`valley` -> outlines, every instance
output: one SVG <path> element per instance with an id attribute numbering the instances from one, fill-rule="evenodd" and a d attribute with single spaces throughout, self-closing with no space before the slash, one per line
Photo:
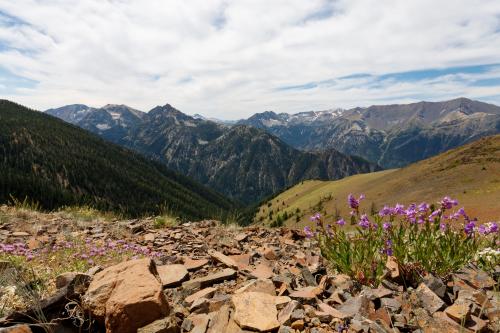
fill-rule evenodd
<path id="1" fill-rule="evenodd" d="M 435 203 L 447 195 L 457 199 L 461 207 L 466 207 L 467 213 L 483 222 L 499 219 L 500 210 L 500 135 L 485 138 L 426 160 L 421 161 L 400 169 L 393 169 L 349 177 L 336 181 L 305 181 L 281 193 L 269 201 L 262 204 L 254 220 L 258 224 L 269 225 L 279 217 L 287 216 L 283 223 L 288 227 L 299 228 L 312 224 L 308 217 L 319 211 L 331 221 L 348 216 L 350 209 L 347 203 L 347 196 L 351 193 L 356 195 L 365 194 L 366 198 L 363 203 L 363 210 L 370 214 L 377 213 L 386 204 L 393 206 L 398 203 L 407 205 L 414 202 L 418 204 L 425 201 Z"/>
<path id="2" fill-rule="evenodd" d="M 26 202 L 43 209 L 52 210 L 70 206 L 85 206 L 104 211 L 109 211 L 128 216 L 139 216 L 166 212 L 184 219 L 197 219 L 211 217 L 221 219 L 240 207 L 220 194 L 168 169 L 163 165 L 124 148 L 110 143 L 86 131 L 43 113 L 34 111 L 9 101 L 0 100 L 0 203 Z"/>

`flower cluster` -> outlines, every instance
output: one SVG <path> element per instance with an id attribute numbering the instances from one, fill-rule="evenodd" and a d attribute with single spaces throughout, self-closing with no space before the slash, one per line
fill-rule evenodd
<path id="1" fill-rule="evenodd" d="M 14 243 L 12 244 L 0 244 L 0 254 L 4 253 L 4 254 L 16 256 L 20 256 L 24 257 L 28 260 L 30 260 L 34 258 L 36 254 L 35 252 L 31 251 L 25 243 Z"/>
<path id="2" fill-rule="evenodd" d="M 323 254 L 340 271 L 366 282 L 375 283 L 382 273 L 388 256 L 394 256 L 399 263 L 411 267 L 422 267 L 431 273 L 446 274 L 471 260 L 480 247 L 485 237 L 497 239 L 499 233 L 498 224 L 494 222 L 478 225 L 477 219 L 470 218 L 463 207 L 453 211 L 459 202 L 447 196 L 434 205 L 424 202 L 417 204 L 413 203 L 407 206 L 398 203 L 394 206 L 385 205 L 378 213 L 371 217 L 361 211 L 361 201 L 365 198 L 363 194 L 357 198 L 350 193 L 347 199 L 351 212 L 351 221 L 356 227 L 354 232 L 342 230 L 346 224 L 344 219 L 339 219 L 331 224 L 327 224 L 319 213 L 314 214 L 310 219 L 316 223 L 316 228 L 305 227 L 304 232 L 308 238 L 316 237 Z"/>
<path id="3" fill-rule="evenodd" d="M 36 250 L 30 250 L 27 244 L 23 243 L 4 244 L 0 244 L 0 255 L 21 257 L 29 261 L 36 259 L 42 260 L 46 258 L 51 257 L 57 254 L 61 254 L 74 259 L 85 260 L 88 265 L 94 265 L 96 261 L 105 261 L 118 256 L 122 256 L 133 259 L 141 257 L 159 257 L 161 254 L 145 246 L 123 240 L 112 241 L 114 240 L 97 241 L 88 237 L 84 242 L 60 241 L 52 245 L 48 245 Z"/>

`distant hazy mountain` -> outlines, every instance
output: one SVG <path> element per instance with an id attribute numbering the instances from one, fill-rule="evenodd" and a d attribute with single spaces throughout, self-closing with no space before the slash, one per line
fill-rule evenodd
<path id="1" fill-rule="evenodd" d="M 57 117 L 63 120 L 88 130 L 114 142 L 127 134 L 128 129 L 139 123 L 143 118 L 145 113 L 134 109 L 124 105 L 109 104 L 101 108 L 94 108 L 79 104 L 75 104 L 53 109 L 46 110 L 46 113 Z"/>
<path id="2" fill-rule="evenodd" d="M 136 215 L 159 213 L 163 210 L 168 209 L 182 217 L 196 219 L 213 217 L 218 218 L 230 212 L 235 206 L 221 195 L 179 174 L 169 170 L 166 166 L 104 140 L 95 135 L 47 115 L 5 100 L 0 100 L 0 203 L 5 203 L 13 197 L 22 200 L 26 198 L 37 202 L 45 209 L 56 209 L 62 206 L 81 205 L 89 205 L 98 209 L 116 211 L 123 214 Z M 60 112 L 74 120 L 85 108 L 78 106 L 71 109 L 77 114 L 73 117 L 67 110 Z"/>
<path id="3" fill-rule="evenodd" d="M 386 105 L 346 110 L 335 110 L 315 112 L 305 112 L 293 115 L 283 113 L 279 114 L 269 111 L 257 114 L 238 123 L 263 129 L 275 135 L 296 148 L 304 150 L 313 150 L 334 148 L 344 153 L 363 157 L 384 167 L 398 167 L 433 156 L 450 149 L 473 141 L 484 136 L 500 133 L 500 107 L 493 105 L 463 98 L 442 102 L 424 102 L 402 105 Z"/>
<path id="4" fill-rule="evenodd" d="M 292 148 L 281 140 L 265 131 L 243 125 L 231 126 L 207 120 L 199 116 L 191 117 L 168 105 L 156 107 L 128 126 L 111 125 L 104 130 L 98 126 L 105 123 L 107 110 L 92 111 L 80 120 L 76 124 L 115 142 L 155 158 L 173 169 L 233 198 L 246 203 L 254 202 L 303 180 L 308 179 L 337 179 L 353 174 L 367 172 L 377 169 L 376 165 L 367 162 L 360 158 L 347 156 L 333 149 L 322 152 L 305 152 Z"/>

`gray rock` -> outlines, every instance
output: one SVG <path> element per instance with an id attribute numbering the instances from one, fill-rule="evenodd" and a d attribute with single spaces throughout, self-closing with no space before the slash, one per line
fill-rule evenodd
<path id="1" fill-rule="evenodd" d="M 422 282 L 431 290 L 437 295 L 441 298 L 443 298 L 446 292 L 446 286 L 440 278 L 436 277 L 431 274 L 429 274 L 424 277 Z"/>
<path id="2" fill-rule="evenodd" d="M 440 310 L 444 308 L 445 304 L 436 294 L 423 283 L 422 282 L 416 290 L 416 293 L 420 300 L 422 305 L 431 315 Z"/>
<path id="3" fill-rule="evenodd" d="M 381 307 L 387 308 L 389 310 L 394 313 L 398 312 L 401 308 L 401 303 L 397 300 L 393 298 L 382 298 L 381 301 Z"/>

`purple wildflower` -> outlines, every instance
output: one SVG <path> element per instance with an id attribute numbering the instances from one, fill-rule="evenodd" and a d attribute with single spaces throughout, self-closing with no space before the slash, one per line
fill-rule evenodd
<path id="1" fill-rule="evenodd" d="M 441 223 L 440 226 L 440 230 L 444 232 L 444 230 L 445 232 L 447 228 L 447 224 L 445 223 Z"/>
<path id="2" fill-rule="evenodd" d="M 379 212 L 379 216 L 384 217 L 390 215 L 391 215 L 392 211 L 392 210 L 389 206 L 385 205 Z"/>
<path id="3" fill-rule="evenodd" d="M 404 213 L 404 205 L 402 205 L 398 203 L 397 203 L 393 209 L 394 214 L 397 215 L 403 215 Z"/>
<path id="4" fill-rule="evenodd" d="M 490 223 L 483 224 L 478 227 L 478 232 L 483 235 L 487 235 L 498 232 L 498 224 L 494 222 L 488 222 Z"/>
<path id="5" fill-rule="evenodd" d="M 428 203 L 422 202 L 424 203 L 421 203 L 418 207 L 418 211 L 422 213 L 427 212 L 429 210 L 430 206 Z"/>
<path id="6" fill-rule="evenodd" d="M 321 218 L 321 214 L 319 213 L 315 213 L 314 215 L 310 217 L 311 222 L 312 221 L 319 222 Z"/>
<path id="7" fill-rule="evenodd" d="M 356 199 L 352 194 L 349 194 L 348 197 L 348 203 L 349 205 L 352 209 L 357 210 L 359 207 L 360 201 L 364 199 L 365 198 L 364 194 L 361 194 L 359 198 L 360 199 Z"/>
<path id="8" fill-rule="evenodd" d="M 438 210 L 433 211 L 429 216 L 429 220 L 433 221 L 441 212 L 442 211 L 438 209 Z"/>
<path id="9" fill-rule="evenodd" d="M 450 209 L 454 206 L 458 205 L 458 201 L 450 198 L 450 197 L 447 196 L 443 198 L 440 203 L 443 209 Z"/>
<path id="10" fill-rule="evenodd" d="M 473 233 L 475 226 L 476 226 L 474 221 L 470 221 L 472 222 L 469 222 L 465 225 L 464 230 L 464 231 L 467 235 L 471 235 Z"/>
<path id="11" fill-rule="evenodd" d="M 314 234 L 309 226 L 305 226 L 307 227 L 304 227 L 304 231 L 305 233 L 307 238 L 311 238 L 315 235 Z"/>
<path id="12" fill-rule="evenodd" d="M 360 219 L 359 223 L 358 224 L 361 228 L 365 229 L 369 227 L 370 227 L 370 222 L 366 214 L 363 214 Z"/>
<path id="13" fill-rule="evenodd" d="M 382 251 L 382 253 L 386 254 L 387 256 L 391 256 L 393 255 L 392 242 L 390 239 L 387 239 L 385 242 L 385 247 Z"/>
<path id="14" fill-rule="evenodd" d="M 348 197 L 348 203 L 351 208 L 356 209 L 359 207 L 359 201 L 351 194 L 349 194 Z"/>
<path id="15" fill-rule="evenodd" d="M 383 224 L 383 229 L 387 231 L 388 230 L 392 227 L 392 224 L 388 222 L 384 223 Z"/>
<path id="16" fill-rule="evenodd" d="M 339 219 L 336 223 L 337 225 L 344 226 L 346 223 L 344 219 L 343 218 Z"/>

